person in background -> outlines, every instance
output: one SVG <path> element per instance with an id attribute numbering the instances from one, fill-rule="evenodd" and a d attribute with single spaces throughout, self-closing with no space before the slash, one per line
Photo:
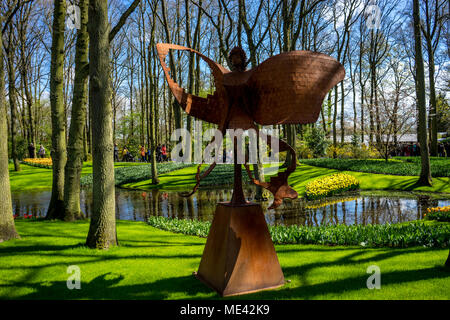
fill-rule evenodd
<path id="1" fill-rule="evenodd" d="M 141 160 L 142 162 L 146 162 L 146 153 L 145 146 L 141 145 L 143 146 L 140 146 L 140 150 Z"/>
<path id="2" fill-rule="evenodd" d="M 40 148 L 38 154 L 40 158 L 44 158 L 45 156 L 45 149 L 41 143 Z"/>
<path id="3" fill-rule="evenodd" d="M 438 147 L 438 153 L 439 157 L 444 157 L 444 149 L 445 151 L 444 146 L 443 144 L 439 144 Z"/>
<path id="4" fill-rule="evenodd" d="M 114 142 L 114 162 L 119 162 L 119 149 L 116 142 L 115 144 Z"/>
<path id="5" fill-rule="evenodd" d="M 129 152 L 127 148 L 127 146 L 124 146 L 122 153 L 122 162 L 126 162 L 127 160 L 127 156 Z"/>
<path id="6" fill-rule="evenodd" d="M 161 148 L 162 159 L 163 163 L 165 161 L 167 161 L 167 150 L 165 144 L 163 144 Z"/>
<path id="7" fill-rule="evenodd" d="M 151 149 L 150 148 L 148 149 L 146 154 L 147 162 L 151 162 Z"/>
<path id="8" fill-rule="evenodd" d="M 161 162 L 162 161 L 161 156 L 161 147 L 159 144 L 156 148 L 156 158 L 157 162 Z"/>
<path id="9" fill-rule="evenodd" d="M 29 155 L 30 158 L 35 158 L 35 148 L 33 143 L 30 143 L 28 147 Z"/>

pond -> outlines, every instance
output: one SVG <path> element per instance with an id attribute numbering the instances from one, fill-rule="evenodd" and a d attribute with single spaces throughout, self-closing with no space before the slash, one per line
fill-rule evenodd
<path id="1" fill-rule="evenodd" d="M 360 224 L 364 225 L 369 224 L 399 223 L 422 218 L 428 207 L 443 206 L 450 205 L 450 200 L 431 199 L 425 196 L 415 196 L 410 193 L 396 193 L 392 196 L 387 193 L 380 195 L 350 194 L 345 196 L 329 198 L 321 201 L 306 201 L 302 199 L 287 201 L 277 209 L 268 211 L 267 207 L 272 203 L 272 198 L 261 203 L 266 216 L 266 220 L 269 225 L 297 225 L 316 226 L 332 224 Z M 217 202 L 227 201 L 231 199 L 232 191 L 228 189 L 218 189 L 200 190 L 190 198 L 181 197 L 178 192 L 171 192 L 156 190 L 145 192 L 141 191 L 116 188 L 116 218 L 124 220 L 145 221 L 152 215 L 159 215 L 184 219 L 195 219 L 205 221 L 212 221 Z M 50 191 L 38 192 L 12 193 L 14 213 L 20 216 L 31 214 L 35 217 L 45 217 L 51 195 Z M 92 193 L 90 189 L 82 189 L 81 198 L 81 207 L 83 212 L 89 216 L 92 202 Z M 246 187 L 244 191 L 249 200 L 254 199 L 255 191 L 254 187 Z"/>

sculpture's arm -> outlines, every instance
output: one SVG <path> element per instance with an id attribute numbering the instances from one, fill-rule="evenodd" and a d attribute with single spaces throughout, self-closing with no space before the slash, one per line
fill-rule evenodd
<path id="1" fill-rule="evenodd" d="M 225 94 L 223 86 L 223 75 L 229 71 L 224 67 L 205 56 L 195 50 L 182 46 L 163 43 L 158 43 L 156 46 L 160 62 L 165 74 L 168 85 L 176 99 L 184 110 L 190 115 L 194 117 L 211 123 L 220 124 L 222 119 L 226 103 L 225 100 Z M 207 63 L 213 74 L 216 90 L 213 95 L 209 95 L 205 98 L 199 97 L 188 93 L 174 81 L 170 76 L 170 71 L 164 60 L 171 49 L 193 52 L 198 55 Z"/>

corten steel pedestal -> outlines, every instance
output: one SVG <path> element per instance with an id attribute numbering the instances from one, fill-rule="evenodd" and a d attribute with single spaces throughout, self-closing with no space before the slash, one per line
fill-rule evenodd
<path id="1" fill-rule="evenodd" d="M 280 287 L 285 283 L 283 274 L 269 232 L 261 206 L 257 204 L 249 203 L 236 206 L 229 203 L 218 203 L 215 214 L 204 250 L 201 262 L 196 277 L 223 296 L 229 296 L 254 292 L 261 290 Z"/>

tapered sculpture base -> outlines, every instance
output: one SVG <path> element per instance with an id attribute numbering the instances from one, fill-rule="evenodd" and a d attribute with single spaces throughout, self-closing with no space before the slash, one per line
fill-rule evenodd
<path id="1" fill-rule="evenodd" d="M 237 206 L 233 206 L 229 203 L 219 203 L 217 207 L 196 277 L 223 296 L 237 295 L 280 287 L 285 283 L 283 274 L 274 248 L 261 206 L 257 204 L 250 203 Z"/>

